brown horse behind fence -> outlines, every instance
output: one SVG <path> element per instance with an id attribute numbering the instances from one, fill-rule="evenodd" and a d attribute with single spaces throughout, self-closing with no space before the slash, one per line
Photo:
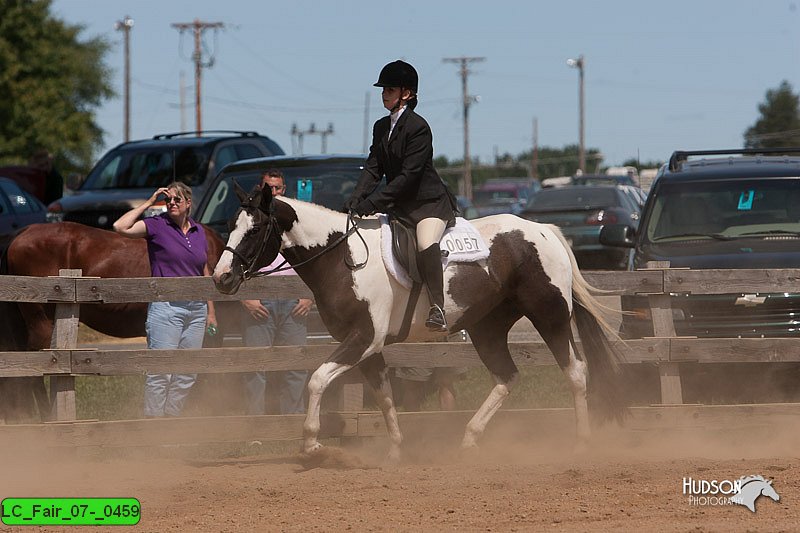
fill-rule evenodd
<path id="1" fill-rule="evenodd" d="M 111 278 L 149 277 L 151 273 L 145 240 L 125 238 L 113 232 L 75 223 L 34 224 L 21 231 L 10 244 L 0 266 L 0 274 L 23 276 L 57 276 L 60 269 L 81 269 L 84 276 Z M 33 351 L 50 348 L 55 306 L 51 304 L 0 302 L 0 351 Z M 101 333 L 124 338 L 145 336 L 146 303 L 82 304 L 80 312 L 80 321 Z M 0 379 L 0 419 L 33 415 L 32 392 L 43 419 L 49 414 L 49 404 L 42 379 L 33 377 Z M 216 232 L 206 227 L 208 247 L 208 264 L 212 270 L 221 255 L 224 243 Z"/>

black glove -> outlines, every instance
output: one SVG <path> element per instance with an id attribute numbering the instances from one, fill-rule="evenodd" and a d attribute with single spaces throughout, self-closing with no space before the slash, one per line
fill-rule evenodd
<path id="1" fill-rule="evenodd" d="M 355 209 L 355 208 L 362 200 L 358 197 L 354 195 L 349 198 L 343 205 L 343 212 L 347 213 Z"/>
<path id="2" fill-rule="evenodd" d="M 353 209 L 356 214 L 360 216 L 367 216 L 372 214 L 376 212 L 376 208 L 372 201 L 366 199 L 359 202 Z"/>

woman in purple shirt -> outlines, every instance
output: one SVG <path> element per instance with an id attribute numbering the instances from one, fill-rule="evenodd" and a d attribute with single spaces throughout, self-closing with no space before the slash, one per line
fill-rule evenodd
<path id="1" fill-rule="evenodd" d="M 114 230 L 128 238 L 146 238 L 152 277 L 167 277 L 210 276 L 207 260 L 207 245 L 204 228 L 190 218 L 192 191 L 186 184 L 174 182 L 168 186 L 160 188 L 145 202 L 127 212 L 114 223 Z M 169 302 L 153 302 L 148 305 L 146 328 L 148 349 L 162 349 L 201 348 L 206 326 L 217 325 L 213 302 L 173 301 Z M 144 415 L 148 417 L 179 416 L 190 390 L 196 379 L 196 374 L 148 374 L 145 381 Z M 166 196 L 167 213 L 152 217 L 140 219 L 145 210 L 153 206 L 161 195 Z"/>

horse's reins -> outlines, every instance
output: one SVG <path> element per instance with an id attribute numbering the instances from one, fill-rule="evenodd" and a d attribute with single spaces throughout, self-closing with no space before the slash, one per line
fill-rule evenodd
<path id="1" fill-rule="evenodd" d="M 251 271 L 255 263 L 263 253 L 266 247 L 273 230 L 278 225 L 274 215 L 270 214 L 267 228 L 267 232 L 263 239 L 261 239 L 261 243 L 257 253 L 253 255 L 253 258 L 250 262 L 234 249 L 226 245 L 223 249 L 225 251 L 230 251 L 235 257 L 239 259 L 242 266 L 242 275 L 245 280 L 250 279 L 253 275 Z"/>
<path id="2" fill-rule="evenodd" d="M 367 252 L 367 257 L 363 262 L 351 264 L 345 258 L 345 263 L 349 268 L 354 269 L 361 268 L 366 264 L 369 257 L 369 249 L 364 238 L 359 231 L 357 223 L 353 220 L 352 211 L 348 212 L 348 214 L 345 233 L 314 255 L 294 265 L 283 266 L 288 262 L 285 259 L 278 267 L 264 271 L 251 272 L 255 261 L 260 257 L 264 250 L 274 227 L 277 226 L 277 221 L 274 215 L 269 214 L 269 224 L 267 234 L 263 239 L 257 254 L 253 255 L 253 260 L 248 262 L 243 256 L 230 247 L 226 246 L 224 250 L 231 251 L 233 255 L 239 259 L 243 266 L 243 270 L 242 274 L 245 280 L 257 277 L 265 276 L 273 273 L 292 269 L 302 266 L 314 260 L 335 248 L 354 233 L 359 237 L 364 245 Z M 247 265 L 246 269 L 243 265 Z"/>

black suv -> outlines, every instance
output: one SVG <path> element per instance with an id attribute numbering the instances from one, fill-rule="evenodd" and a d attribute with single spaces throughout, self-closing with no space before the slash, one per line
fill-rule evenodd
<path id="1" fill-rule="evenodd" d="M 340 210 L 356 185 L 367 155 L 305 155 L 261 158 L 237 162 L 229 165 L 213 179 L 209 181 L 206 194 L 194 201 L 196 220 L 218 231 L 226 241 L 229 234 L 228 223 L 241 205 L 234 191 L 234 181 L 248 192 L 261 181 L 261 177 L 266 170 L 273 169 L 281 170 L 285 178 L 286 196 L 312 202 L 336 210 Z M 309 343 L 328 343 L 331 339 L 315 307 L 307 318 L 307 334 Z"/>
<path id="2" fill-rule="evenodd" d="M 694 269 L 777 268 L 800 268 L 800 148 L 794 149 L 751 149 L 675 152 L 667 165 L 660 169 L 642 213 L 638 230 L 621 224 L 605 226 L 600 237 L 604 244 L 635 248 L 632 269 L 645 267 L 648 261 L 668 261 L 670 267 L 688 267 Z M 680 336 L 713 337 L 792 337 L 800 334 L 797 319 L 800 314 L 800 293 L 747 294 L 733 293 L 713 295 L 673 294 L 671 302 L 676 333 Z M 622 299 L 622 308 L 635 313 L 624 316 L 622 333 L 630 339 L 653 335 L 646 297 L 627 296 Z"/>
<path id="3" fill-rule="evenodd" d="M 235 180 L 244 190 L 249 191 L 261 181 L 261 177 L 266 170 L 273 169 L 281 170 L 284 175 L 286 187 L 285 196 L 315 203 L 337 211 L 341 209 L 355 187 L 366 159 L 366 155 L 333 155 L 322 155 L 287 156 L 262 158 L 238 162 L 230 165 L 209 183 L 206 194 L 201 198 L 195 199 L 195 218 L 219 232 L 226 240 L 229 232 L 228 223 L 240 206 L 240 202 L 234 193 L 233 184 Z"/>
<path id="4" fill-rule="evenodd" d="M 116 218 L 149 198 L 156 188 L 168 185 L 171 181 L 182 181 L 193 188 L 194 210 L 213 177 L 228 164 L 239 160 L 285 154 L 279 145 L 269 138 L 252 131 L 204 131 L 157 135 L 151 139 L 128 142 L 114 148 L 101 158 L 75 193 L 50 204 L 47 219 L 52 222 L 71 221 L 110 230 Z M 164 210 L 164 204 L 158 204 L 143 216 L 153 215 Z"/>

